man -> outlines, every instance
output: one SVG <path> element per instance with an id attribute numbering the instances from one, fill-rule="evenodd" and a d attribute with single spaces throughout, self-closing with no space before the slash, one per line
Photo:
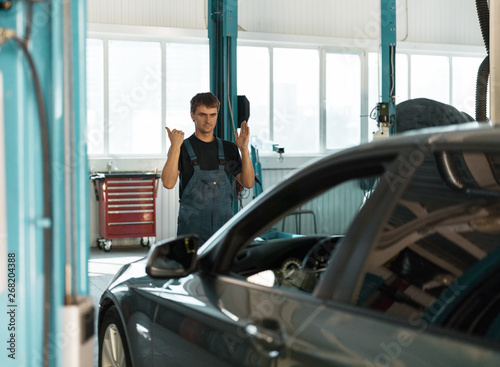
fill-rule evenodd
<path id="1" fill-rule="evenodd" d="M 233 216 L 233 193 L 232 186 L 229 180 L 229 175 L 233 175 L 243 187 L 250 188 L 254 186 L 254 173 L 248 148 L 250 132 L 247 122 L 243 122 L 239 134 L 235 131 L 235 143 L 215 137 L 213 130 L 216 124 L 220 103 L 213 93 L 200 93 L 191 98 L 191 117 L 195 126 L 195 133 L 188 138 L 184 140 L 184 132 L 179 130 L 166 128 L 171 145 L 166 163 L 162 172 L 162 183 L 168 189 L 172 189 L 180 176 L 180 203 L 177 235 L 192 233 L 199 235 L 203 243 L 228 220 Z"/>

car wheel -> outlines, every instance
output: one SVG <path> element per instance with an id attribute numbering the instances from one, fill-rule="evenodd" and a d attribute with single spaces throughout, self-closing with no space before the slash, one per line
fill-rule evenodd
<path id="1" fill-rule="evenodd" d="M 106 313 L 101 327 L 99 331 L 99 367 L 131 367 L 132 365 L 126 341 L 123 327 L 119 317 L 118 312 L 115 306 L 112 306 Z"/>

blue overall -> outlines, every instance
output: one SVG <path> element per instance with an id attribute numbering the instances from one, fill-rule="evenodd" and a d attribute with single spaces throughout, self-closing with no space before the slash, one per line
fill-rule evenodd
<path id="1" fill-rule="evenodd" d="M 186 139 L 184 143 L 190 158 L 194 171 L 193 175 L 186 186 L 180 200 L 180 206 L 178 220 L 177 235 L 190 234 L 197 234 L 201 239 L 201 243 L 203 243 L 233 216 L 233 195 L 232 186 L 225 172 L 225 159 L 222 140 L 216 137 L 218 145 L 218 152 L 219 168 L 216 170 L 201 170 L 198 164 L 197 158 L 190 142 Z"/>

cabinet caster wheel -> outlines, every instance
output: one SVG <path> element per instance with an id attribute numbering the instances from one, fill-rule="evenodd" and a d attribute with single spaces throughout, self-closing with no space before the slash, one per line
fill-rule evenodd
<path id="1" fill-rule="evenodd" d="M 112 245 L 112 244 L 111 240 L 107 240 L 102 243 L 102 249 L 106 252 L 107 252 L 111 251 Z"/>
<path id="2" fill-rule="evenodd" d="M 140 245 L 143 247 L 147 247 L 150 248 L 151 246 L 151 244 L 155 242 L 155 237 L 141 237 L 140 241 Z"/>

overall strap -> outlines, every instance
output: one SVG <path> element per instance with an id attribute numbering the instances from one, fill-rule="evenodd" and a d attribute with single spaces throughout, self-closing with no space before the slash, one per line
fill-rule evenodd
<path id="1" fill-rule="evenodd" d="M 187 138 L 185 141 L 184 139 L 184 143 L 186 147 L 188 154 L 190 157 L 191 162 L 193 166 L 197 166 L 198 164 L 197 157 L 193 149 L 191 144 Z"/>
<path id="2" fill-rule="evenodd" d="M 223 148 L 223 144 L 221 139 L 216 137 L 216 138 L 218 145 L 218 153 L 219 165 L 225 165 L 225 157 Z"/>

